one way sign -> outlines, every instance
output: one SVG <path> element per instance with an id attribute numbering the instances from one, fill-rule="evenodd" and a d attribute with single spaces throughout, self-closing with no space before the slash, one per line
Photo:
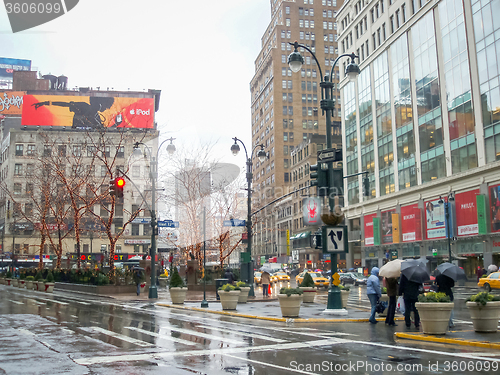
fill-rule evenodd
<path id="1" fill-rule="evenodd" d="M 347 226 L 334 226 L 336 227 L 323 226 L 322 229 L 323 248 L 323 252 L 330 253 L 341 253 L 348 252 L 348 245 Z"/>

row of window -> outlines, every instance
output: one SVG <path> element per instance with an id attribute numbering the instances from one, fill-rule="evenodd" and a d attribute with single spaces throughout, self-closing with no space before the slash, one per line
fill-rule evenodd
<path id="1" fill-rule="evenodd" d="M 27 144 L 25 148 L 24 144 L 19 143 L 15 145 L 15 157 L 30 156 L 36 156 L 36 144 Z M 77 157 L 83 156 L 83 145 L 72 145 L 72 156 Z M 62 157 L 67 157 L 67 145 L 58 145 L 57 148 L 57 154 Z M 51 156 L 53 150 L 52 146 L 48 145 L 44 145 L 43 152 L 43 156 Z M 87 152 L 86 156 L 91 157 L 95 156 L 96 152 L 96 146 L 87 146 Z M 116 148 L 116 157 L 120 158 L 124 158 L 124 146 L 120 146 Z M 105 149 L 103 153 L 102 152 L 103 156 L 110 157 L 111 153 L 111 146 L 105 146 Z"/>

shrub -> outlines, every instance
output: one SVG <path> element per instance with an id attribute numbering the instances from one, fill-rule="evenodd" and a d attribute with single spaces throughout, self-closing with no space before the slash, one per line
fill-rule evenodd
<path id="1" fill-rule="evenodd" d="M 243 287 L 248 287 L 251 286 L 246 283 L 242 281 L 238 281 L 236 284 L 236 287 L 240 288 Z"/>
<path id="2" fill-rule="evenodd" d="M 38 270 L 34 278 L 35 281 L 41 281 L 43 279 L 42 272 L 39 270 Z"/>
<path id="3" fill-rule="evenodd" d="M 109 284 L 109 279 L 107 275 L 100 273 L 97 277 L 97 285 L 105 285 Z"/>
<path id="4" fill-rule="evenodd" d="M 34 276 L 30 276 L 32 275 L 26 277 L 27 282 L 28 281 L 33 281 L 34 280 Z"/>
<path id="5" fill-rule="evenodd" d="M 298 286 L 301 287 L 315 287 L 314 281 L 309 273 L 306 273 L 304 276 L 302 283 Z"/>
<path id="6" fill-rule="evenodd" d="M 169 288 L 180 287 L 184 287 L 184 283 L 178 272 L 177 268 L 175 267 L 173 267 L 171 279 L 170 278 Z"/>
<path id="7" fill-rule="evenodd" d="M 450 302 L 450 297 L 444 293 L 440 292 L 441 293 L 434 292 L 430 292 L 426 294 L 428 295 L 423 294 L 418 296 L 418 301 L 423 303 L 442 302 Z"/>
<path id="8" fill-rule="evenodd" d="M 225 291 L 227 292 L 232 291 L 241 290 L 240 287 L 232 285 L 233 284 L 226 284 L 219 288 L 219 291 Z"/>
<path id="9" fill-rule="evenodd" d="M 6 278 L 12 278 L 12 274 L 11 271 L 7 271 L 5 275 Z"/>
<path id="10" fill-rule="evenodd" d="M 51 283 L 55 282 L 54 281 L 54 277 L 51 271 L 50 271 L 47 273 L 46 282 Z"/>
<path id="11" fill-rule="evenodd" d="M 280 293 L 278 294 L 285 294 L 289 297 L 293 294 L 302 295 L 303 293 L 303 291 L 298 288 L 288 288 L 284 287 L 280 289 Z"/>
<path id="12" fill-rule="evenodd" d="M 19 278 L 21 280 L 25 280 L 26 278 L 26 274 L 25 272 L 21 272 Z"/>
<path id="13" fill-rule="evenodd" d="M 350 287 L 341 285 L 340 285 L 337 287 L 341 290 L 348 291 L 350 291 Z"/>
<path id="14" fill-rule="evenodd" d="M 494 301 L 500 301 L 500 296 L 496 296 L 487 292 L 481 292 L 477 294 L 472 296 L 470 296 L 466 301 L 475 302 L 482 305 L 486 305 L 487 302 Z"/>

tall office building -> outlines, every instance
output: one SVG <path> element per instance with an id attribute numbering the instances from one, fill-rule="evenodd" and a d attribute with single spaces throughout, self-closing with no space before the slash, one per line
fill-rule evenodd
<path id="1" fill-rule="evenodd" d="M 345 180 L 346 212 L 350 229 L 350 254 L 358 253 L 367 269 L 393 258 L 427 257 L 431 271 L 439 262 L 449 259 L 449 254 L 471 277 L 477 268 L 500 262 L 500 205 L 499 200 L 500 166 L 500 23 L 494 15 L 500 14 L 500 2 L 487 0 L 452 1 L 397 0 L 357 1 L 352 0 L 344 3 L 338 14 L 340 53 L 353 51 L 360 56 L 361 73 L 355 82 L 349 82 L 341 72 L 342 126 L 344 141 L 344 174 L 351 174 L 367 170 L 370 180 L 370 195 L 362 196 L 361 176 Z"/>
<path id="2" fill-rule="evenodd" d="M 252 148 L 259 144 L 265 144 L 265 150 L 269 152 L 269 159 L 262 163 L 255 158 L 253 162 L 253 196 L 252 211 L 262 208 L 275 199 L 288 193 L 293 190 L 291 154 L 295 147 L 309 136 L 315 134 L 326 134 L 326 121 L 320 109 L 321 91 L 319 85 L 320 77 L 329 74 L 334 61 L 338 57 L 336 11 L 341 4 L 341 0 L 299 0 L 295 1 L 271 0 L 271 22 L 265 31 L 261 41 L 262 48 L 255 62 L 255 74 L 250 84 L 252 102 L 251 106 L 252 120 Z M 278 216 L 272 204 L 255 215 L 254 225 L 253 254 L 258 260 L 263 256 L 277 255 L 276 248 L 277 236 L 288 229 L 293 233 L 305 230 L 300 226 L 289 228 L 286 222 L 284 227 L 276 223 Z M 295 40 L 311 49 L 317 58 L 318 64 L 310 53 L 300 48 L 305 60 L 302 70 L 294 75 L 287 64 L 288 55 L 294 50 L 291 45 Z M 333 119 L 333 133 L 340 135 L 340 117 L 336 116 Z M 332 80 L 337 84 L 338 80 L 338 68 Z M 340 106 L 336 105 L 335 114 L 340 116 Z M 339 91 L 334 91 L 334 99 L 339 100 Z M 305 174 L 309 173 L 307 164 Z"/>

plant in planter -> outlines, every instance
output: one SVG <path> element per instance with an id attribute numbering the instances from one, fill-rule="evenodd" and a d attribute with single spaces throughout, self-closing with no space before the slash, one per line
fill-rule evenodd
<path id="1" fill-rule="evenodd" d="M 25 287 L 26 278 L 26 274 L 23 270 L 23 272 L 20 272 L 18 283 L 18 287 L 23 288 Z"/>
<path id="2" fill-rule="evenodd" d="M 314 281 L 309 273 L 307 272 L 304 276 L 302 283 L 300 283 L 299 288 L 299 289 L 303 291 L 303 302 L 306 303 L 313 303 L 315 298 L 315 296 L 317 293 L 317 289 L 315 286 Z"/>
<path id="3" fill-rule="evenodd" d="M 340 289 L 341 295 L 342 308 L 346 309 L 347 308 L 347 304 L 350 291 L 350 287 L 341 285 L 339 285 L 338 288 Z"/>
<path id="4" fill-rule="evenodd" d="M 248 295 L 250 290 L 250 286 L 246 283 L 242 281 L 238 281 L 236 284 L 236 288 L 240 288 L 241 292 L 239 296 L 238 303 L 246 303 L 248 299 Z"/>
<path id="5" fill-rule="evenodd" d="M 47 276 L 45 283 L 45 289 L 44 287 L 45 292 L 50 293 L 52 293 L 54 288 L 55 283 L 54 281 L 54 277 L 51 271 L 48 271 Z"/>
<path id="6" fill-rule="evenodd" d="M 169 287 L 172 303 L 177 304 L 183 304 L 185 300 L 187 292 L 188 287 L 185 287 L 184 283 L 178 272 L 177 268 L 173 266 Z"/>
<path id="7" fill-rule="evenodd" d="M 230 284 L 226 284 L 219 288 L 218 292 L 223 310 L 236 310 L 236 308 L 241 290 L 239 287 Z"/>
<path id="8" fill-rule="evenodd" d="M 166 288 L 168 284 L 168 271 L 165 269 L 164 273 L 161 274 L 158 279 L 159 286 L 162 288 Z"/>
<path id="9" fill-rule="evenodd" d="M 298 288 L 281 288 L 278 297 L 283 318 L 284 317 L 298 317 L 300 309 L 301 304 L 303 299 L 303 291 Z"/>
<path id="10" fill-rule="evenodd" d="M 32 275 L 26 277 L 26 288 L 29 289 L 33 289 L 33 286 L 34 276 L 30 276 Z"/>
<path id="11" fill-rule="evenodd" d="M 5 275 L 5 279 L 7 283 L 7 285 L 12 285 L 12 275 L 11 271 L 7 271 Z"/>
<path id="12" fill-rule="evenodd" d="M 482 292 L 468 298 L 466 304 L 466 305 L 470 312 L 473 323 L 474 330 L 477 332 L 497 332 L 498 322 L 500 315 L 500 296 L 495 296 L 486 292 Z"/>
<path id="13" fill-rule="evenodd" d="M 415 305 L 418 310 L 424 333 L 431 334 L 445 334 L 448 328 L 451 312 L 454 306 L 454 302 L 450 302 L 450 297 L 443 293 L 430 292 L 425 295 L 419 295 L 418 301 Z"/>
<path id="14" fill-rule="evenodd" d="M 45 282 L 43 279 L 42 271 L 38 270 L 34 278 L 34 286 L 36 281 L 36 290 L 40 291 L 44 291 L 45 287 Z"/>

